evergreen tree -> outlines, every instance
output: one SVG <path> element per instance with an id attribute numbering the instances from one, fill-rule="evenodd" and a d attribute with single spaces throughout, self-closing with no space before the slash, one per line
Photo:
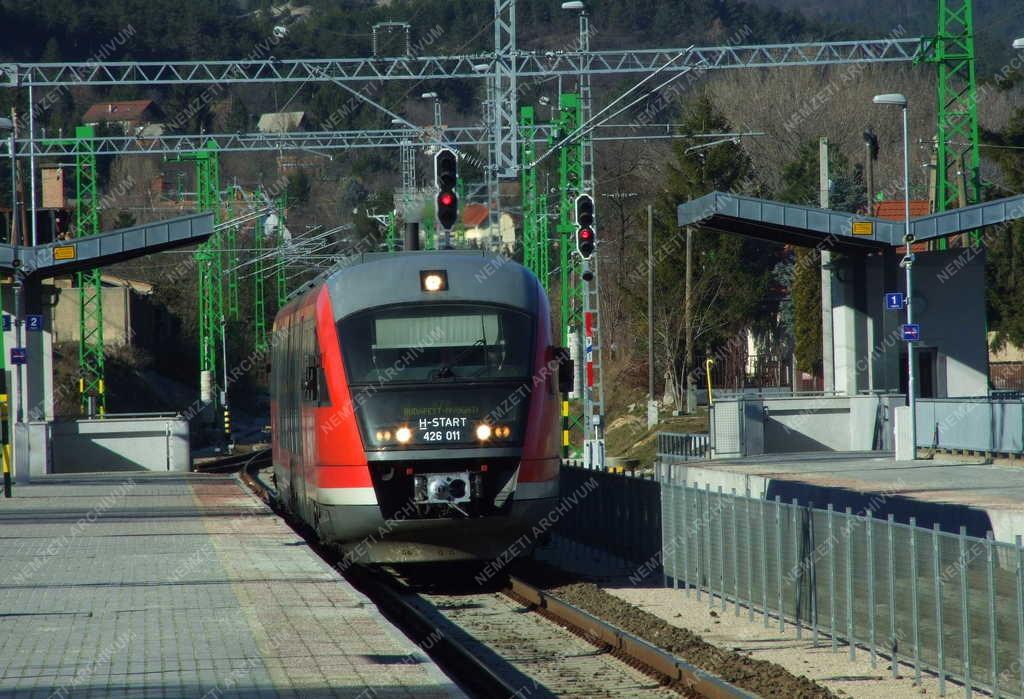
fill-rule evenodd
<path id="1" fill-rule="evenodd" d="M 998 350 L 1008 342 L 1018 346 L 1024 346 L 1024 222 L 1017 221 L 1009 225 L 991 228 L 986 232 L 987 250 L 986 265 L 989 327 L 995 332 L 994 345 Z M 1011 190 L 1024 192 L 1024 167 L 1016 149 L 1024 147 L 1024 107 L 1015 112 L 1005 130 L 1000 134 L 990 134 L 985 140 L 1009 147 L 1001 150 L 995 155 L 1009 183 Z"/>
<path id="2" fill-rule="evenodd" d="M 703 365 L 703 359 L 724 347 L 747 347 L 745 334 L 754 324 L 751 319 L 760 317 L 775 256 L 770 246 L 738 235 L 698 229 L 693 233 L 692 305 L 693 349 L 694 366 L 686 367 L 684 300 L 686 264 L 685 235 L 676 225 L 676 209 L 678 205 L 713 191 L 740 192 L 747 188 L 751 173 L 750 161 L 738 144 L 728 142 L 688 152 L 693 146 L 702 145 L 702 139 L 682 138 L 674 143 L 675 162 L 669 165 L 659 210 L 655 249 L 656 298 L 660 299 L 654 320 L 661 359 L 658 364 L 668 369 L 670 384 L 679 400 L 687 380 L 687 374 Z M 681 133 L 728 131 L 732 128 L 716 109 L 708 96 L 703 94 L 684 110 L 680 125 Z M 636 295 L 637 306 L 644 300 Z M 638 316 L 643 317 L 644 311 L 638 308 Z"/>

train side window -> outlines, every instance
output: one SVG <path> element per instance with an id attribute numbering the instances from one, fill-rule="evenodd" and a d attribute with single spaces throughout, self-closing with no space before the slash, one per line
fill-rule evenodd
<path id="1" fill-rule="evenodd" d="M 303 379 L 303 397 L 305 402 L 312 403 L 318 402 L 319 394 L 319 377 L 320 369 L 317 355 L 313 352 L 306 355 Z"/>

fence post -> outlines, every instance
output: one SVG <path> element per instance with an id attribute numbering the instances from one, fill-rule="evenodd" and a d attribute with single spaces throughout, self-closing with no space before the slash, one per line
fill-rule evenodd
<path id="1" fill-rule="evenodd" d="M 831 645 L 833 653 L 837 652 L 836 623 L 835 609 L 836 599 L 836 540 L 834 534 L 834 510 L 833 506 L 830 502 L 827 506 L 827 522 L 828 536 L 830 545 L 829 558 L 830 574 L 829 578 L 830 616 L 830 623 Z"/>
<path id="2" fill-rule="evenodd" d="M 661 558 L 663 573 L 663 587 L 667 588 L 670 568 L 666 559 L 671 546 L 671 573 L 674 589 L 678 589 L 678 577 L 676 567 L 675 547 L 677 542 L 676 525 L 675 491 L 670 481 L 671 471 L 666 475 L 663 471 L 659 462 L 655 462 L 655 467 L 658 478 L 663 512 L 661 525 L 662 531 L 662 549 Z M 666 527 L 671 533 L 670 537 L 665 536 Z M 667 522 L 665 515 L 666 511 L 668 513 Z"/>
<path id="3" fill-rule="evenodd" d="M 694 485 L 696 516 L 694 520 L 695 526 L 695 543 L 696 553 L 694 564 L 696 600 L 700 603 L 702 595 L 703 575 L 703 559 L 702 554 L 704 533 L 702 523 L 702 516 L 703 506 L 701 496 L 702 491 L 699 489 L 699 485 L 695 480 Z"/>
<path id="4" fill-rule="evenodd" d="M 720 575 L 719 580 L 720 584 L 719 588 L 720 596 L 720 608 L 723 613 L 726 608 L 725 575 L 726 561 L 724 515 L 724 496 L 722 486 L 718 486 L 717 516 L 719 527 L 719 558 L 720 564 L 719 569 Z"/>
<path id="5" fill-rule="evenodd" d="M 817 584 L 817 564 L 818 560 L 814 523 L 814 504 L 811 500 L 806 507 L 807 525 L 808 553 L 810 562 L 809 569 L 809 579 L 810 609 L 812 632 L 812 644 L 816 649 L 818 644 Z"/>
<path id="6" fill-rule="evenodd" d="M 765 498 L 759 498 L 760 522 L 760 554 L 762 585 L 762 600 L 763 620 L 764 628 L 768 629 L 769 625 L 768 591 L 767 584 L 767 557 L 766 532 L 767 526 L 765 518 Z"/>
<path id="7" fill-rule="evenodd" d="M 751 500 L 748 492 L 744 499 L 745 505 L 746 541 L 747 598 L 748 608 L 748 617 L 750 622 L 754 622 L 753 581 L 753 563 L 751 522 L 750 511 L 750 506 Z"/>
<path id="8" fill-rule="evenodd" d="M 689 533 L 692 525 L 688 516 L 688 496 L 689 490 L 684 477 L 681 487 L 682 501 L 682 566 L 684 578 L 683 585 L 687 598 L 690 598 L 690 586 L 688 560 L 688 547 Z"/>
<path id="9" fill-rule="evenodd" d="M 706 517 L 702 522 L 705 532 L 705 566 L 709 607 L 713 608 L 714 602 L 714 589 L 712 571 L 712 559 L 713 553 L 711 545 L 711 531 L 712 527 L 711 518 L 711 498 L 710 483 L 706 483 L 704 492 L 705 496 L 705 509 Z"/>
<path id="10" fill-rule="evenodd" d="M 959 547 L 961 614 L 963 645 L 964 696 L 969 699 L 972 693 L 972 684 L 970 658 L 970 621 L 967 580 L 966 531 L 966 526 L 960 526 L 959 537 Z"/>
<path id="11" fill-rule="evenodd" d="M 853 568 L 853 529 L 855 521 L 850 507 L 846 507 L 846 530 L 847 536 L 845 578 L 846 598 L 846 614 L 849 655 L 850 660 L 856 660 L 856 651 L 854 617 Z"/>
<path id="12" fill-rule="evenodd" d="M 794 611 L 797 639 L 802 639 L 801 601 L 800 597 L 804 572 L 804 561 L 801 555 L 801 529 L 797 524 L 802 513 L 797 498 L 792 498 L 791 524 L 793 532 L 794 554 L 794 566 L 790 570 L 790 583 L 793 587 L 794 599 Z M 797 575 L 794 580 L 793 573 L 794 569 Z"/>
<path id="13" fill-rule="evenodd" d="M 873 670 L 876 666 L 877 659 L 876 636 L 876 626 L 875 613 L 876 607 L 874 547 L 873 524 L 873 510 L 867 509 L 865 516 L 866 540 L 866 553 L 868 576 L 868 607 L 870 663 Z"/>
<path id="14" fill-rule="evenodd" d="M 894 526 L 894 516 L 890 513 L 887 518 L 888 566 L 888 606 L 890 626 L 891 671 L 893 678 L 899 678 L 899 673 L 898 649 L 899 641 L 896 630 L 895 571 Z"/>
<path id="15" fill-rule="evenodd" d="M 1024 543 L 1021 535 L 1016 535 L 1015 540 L 1017 558 L 1016 581 L 1017 607 L 1018 647 L 1018 654 L 1020 693 L 1024 697 Z"/>
<path id="16" fill-rule="evenodd" d="M 776 496 L 775 501 L 776 546 L 776 551 L 778 595 L 778 609 L 779 631 L 784 632 L 785 628 L 783 608 L 784 607 L 783 584 L 783 575 L 782 571 L 783 563 L 782 524 L 781 522 L 782 508 L 781 496 Z"/>
<path id="17" fill-rule="evenodd" d="M 917 531 L 916 518 L 911 516 L 909 520 L 910 528 L 910 557 L 912 616 L 912 633 L 914 648 L 914 655 L 915 685 L 920 687 L 921 683 L 920 652 L 919 619 L 918 578 L 917 553 L 917 547 L 916 543 Z"/>
<path id="18" fill-rule="evenodd" d="M 736 503 L 737 497 L 735 488 L 732 489 L 731 506 L 732 542 L 732 554 L 734 581 L 734 608 L 735 616 L 739 618 L 740 612 L 739 583 L 738 548 L 737 516 L 736 515 Z"/>
<path id="19" fill-rule="evenodd" d="M 945 696 L 945 665 L 943 623 L 943 579 L 941 573 L 941 538 L 940 525 L 936 521 L 933 525 L 932 535 L 933 549 L 933 570 L 935 594 L 935 612 L 937 649 L 939 696 Z M 1022 687 L 1024 687 L 1024 674 L 1022 674 Z M 1024 666 L 1021 671 L 1024 673 Z"/>
<path id="20" fill-rule="evenodd" d="M 987 531 L 985 542 L 986 551 L 988 604 L 990 637 L 989 642 L 992 690 L 993 699 L 999 699 L 1000 695 L 998 679 L 997 640 L 994 575 L 993 562 L 993 532 Z"/>

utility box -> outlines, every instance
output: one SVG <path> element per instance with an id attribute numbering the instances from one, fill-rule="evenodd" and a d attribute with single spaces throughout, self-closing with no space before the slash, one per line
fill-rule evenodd
<path id="1" fill-rule="evenodd" d="M 898 406 L 893 409 L 894 417 L 894 422 L 895 460 L 900 461 L 914 460 L 916 445 L 913 445 L 911 440 L 910 409 L 908 406 Z"/>

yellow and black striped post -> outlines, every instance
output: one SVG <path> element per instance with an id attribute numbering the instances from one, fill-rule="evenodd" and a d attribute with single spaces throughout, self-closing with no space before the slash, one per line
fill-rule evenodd
<path id="1" fill-rule="evenodd" d="M 562 455 L 564 459 L 569 457 L 570 436 L 569 421 L 569 400 L 562 400 Z"/>
<path id="2" fill-rule="evenodd" d="M 231 434 L 231 423 L 230 410 L 226 405 L 223 411 L 224 433 L 228 440 L 230 442 Z"/>
<path id="3" fill-rule="evenodd" d="M 6 387 L 6 372 L 0 369 L 0 448 L 2 461 L 3 487 L 4 497 L 8 498 L 12 497 L 11 462 L 9 412 L 9 398 Z M 0 352 L 4 351 L 0 346 Z"/>

